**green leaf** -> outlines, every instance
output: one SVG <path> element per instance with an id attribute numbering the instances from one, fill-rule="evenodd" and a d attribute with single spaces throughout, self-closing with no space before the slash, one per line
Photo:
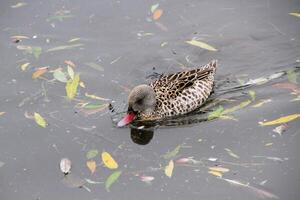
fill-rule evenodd
<path id="1" fill-rule="evenodd" d="M 75 75 L 73 68 L 68 65 L 67 70 L 69 75 L 71 79 L 74 79 L 74 73 Z"/>
<path id="2" fill-rule="evenodd" d="M 97 156 L 99 152 L 98 151 L 97 149 L 93 149 L 89 150 L 86 154 L 86 158 L 88 159 L 91 159 Z"/>
<path id="3" fill-rule="evenodd" d="M 54 71 L 53 75 L 54 79 L 55 79 L 61 82 L 66 83 L 68 81 L 65 73 L 63 72 L 59 69 L 58 69 Z"/>
<path id="4" fill-rule="evenodd" d="M 34 119 L 36 123 L 40 126 L 44 128 L 47 126 L 47 123 L 43 117 L 38 113 L 34 112 Z"/>
<path id="5" fill-rule="evenodd" d="M 179 152 L 181 148 L 181 145 L 179 145 L 176 147 L 171 151 L 170 151 L 163 155 L 164 160 L 165 159 L 169 159 L 176 156 Z"/>
<path id="6" fill-rule="evenodd" d="M 84 108 L 87 109 L 96 109 L 101 108 L 105 106 L 105 107 L 108 105 L 104 104 L 87 104 L 89 105 L 85 105 Z"/>
<path id="7" fill-rule="evenodd" d="M 104 71 L 104 68 L 100 65 L 96 63 L 92 62 L 87 62 L 89 63 L 83 63 L 86 65 L 90 67 L 99 71 Z"/>
<path id="8" fill-rule="evenodd" d="M 151 11 L 153 14 L 155 10 L 159 7 L 159 3 L 155 4 L 154 3 L 151 7 Z"/>
<path id="9" fill-rule="evenodd" d="M 42 48 L 40 47 L 32 47 L 32 53 L 36 59 L 38 59 L 42 51 Z"/>
<path id="10" fill-rule="evenodd" d="M 211 119 L 219 118 L 222 114 L 224 110 L 225 109 L 221 106 L 220 105 L 217 109 L 209 113 L 208 114 L 208 120 L 213 120 Z"/>
<path id="11" fill-rule="evenodd" d="M 67 97 L 71 100 L 72 99 L 74 99 L 75 95 L 76 97 L 77 89 L 79 84 L 80 78 L 79 74 L 76 74 L 74 77 L 74 79 L 71 79 L 67 81 L 66 85 L 65 89 L 66 88 Z"/>
<path id="12" fill-rule="evenodd" d="M 62 21 L 65 19 L 69 18 L 73 18 L 75 16 L 73 15 L 54 15 L 56 16 L 52 16 L 46 19 L 47 22 L 50 22 L 55 20 Z"/>
<path id="13" fill-rule="evenodd" d="M 297 84 L 297 74 L 296 74 L 294 69 L 291 69 L 287 71 L 287 75 L 289 82 L 296 84 Z"/>
<path id="14" fill-rule="evenodd" d="M 256 97 L 256 92 L 252 90 L 251 89 L 248 93 L 251 98 L 251 101 L 255 101 Z"/>
<path id="15" fill-rule="evenodd" d="M 234 112 L 247 106 L 252 102 L 249 100 L 247 100 L 243 102 L 238 105 L 228 109 L 224 110 L 222 114 L 226 115 L 226 114 Z"/>
<path id="16" fill-rule="evenodd" d="M 121 171 L 116 171 L 114 172 L 107 178 L 105 183 L 105 187 L 108 192 L 110 191 L 110 186 L 111 188 L 112 184 L 116 182 L 122 173 Z"/>

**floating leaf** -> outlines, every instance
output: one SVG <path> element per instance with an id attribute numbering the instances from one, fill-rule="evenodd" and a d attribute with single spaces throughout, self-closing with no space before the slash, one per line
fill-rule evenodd
<path id="1" fill-rule="evenodd" d="M 24 2 L 20 2 L 16 3 L 16 4 L 11 6 L 11 8 L 19 8 L 24 6 L 28 4 Z"/>
<path id="2" fill-rule="evenodd" d="M 153 176 L 140 176 L 140 180 L 144 182 L 149 183 L 155 179 Z"/>
<path id="3" fill-rule="evenodd" d="M 291 100 L 292 101 L 300 101 L 300 95 L 297 96 L 297 97 Z"/>
<path id="4" fill-rule="evenodd" d="M 225 109 L 221 106 L 220 106 L 215 110 L 213 111 L 208 113 L 208 120 L 210 120 L 218 118 L 221 116 L 224 110 Z"/>
<path id="5" fill-rule="evenodd" d="M 225 114 L 223 115 L 234 112 L 247 106 L 252 102 L 249 100 L 247 100 L 243 102 L 238 105 L 228 109 L 225 109 L 222 114 Z"/>
<path id="6" fill-rule="evenodd" d="M 292 90 L 297 93 L 300 93 L 300 87 L 295 84 L 291 83 L 277 83 L 279 84 L 274 84 L 273 87 L 281 89 L 288 89 Z"/>
<path id="7" fill-rule="evenodd" d="M 80 81 L 79 85 L 81 86 L 79 87 L 86 88 L 85 84 L 83 83 L 85 82 Z"/>
<path id="8" fill-rule="evenodd" d="M 230 115 L 221 115 L 220 118 L 226 120 L 230 120 L 237 121 L 239 120 L 234 117 Z"/>
<path id="9" fill-rule="evenodd" d="M 97 168 L 96 162 L 94 160 L 90 160 L 86 162 L 87 167 L 88 167 L 92 174 L 96 171 L 96 166 Z"/>
<path id="10" fill-rule="evenodd" d="M 57 20 L 62 22 L 64 19 L 72 18 L 75 16 L 73 15 L 56 15 L 52 16 L 46 19 L 47 22 L 51 22 L 52 21 Z"/>
<path id="11" fill-rule="evenodd" d="M 70 60 L 65 60 L 64 63 L 74 68 L 77 66 Z"/>
<path id="12" fill-rule="evenodd" d="M 85 180 L 81 178 L 76 175 L 70 174 L 68 174 L 63 178 L 62 183 L 66 186 L 72 188 L 81 188 L 85 186 L 83 185 L 87 182 Z"/>
<path id="13" fill-rule="evenodd" d="M 102 160 L 103 162 L 106 167 L 110 169 L 116 169 L 118 168 L 118 164 L 108 152 L 102 152 L 102 156 L 101 154 Z"/>
<path id="14" fill-rule="evenodd" d="M 209 167 L 210 172 L 211 171 L 215 171 L 223 173 L 225 173 L 231 171 L 227 168 L 219 167 Z"/>
<path id="15" fill-rule="evenodd" d="M 170 160 L 168 165 L 167 165 L 164 170 L 166 177 L 167 175 L 170 179 L 172 176 L 174 167 L 174 163 L 173 160 Z"/>
<path id="16" fill-rule="evenodd" d="M 291 69 L 287 71 L 287 75 L 289 82 L 296 84 L 297 84 L 297 74 L 296 74 L 294 69 Z"/>
<path id="17" fill-rule="evenodd" d="M 121 171 L 116 171 L 112 173 L 107 179 L 105 183 L 105 187 L 108 192 L 110 191 L 110 186 L 111 188 L 112 184 L 116 182 L 122 173 Z"/>
<path id="18" fill-rule="evenodd" d="M 59 46 L 52 48 L 48 49 L 47 52 L 51 52 L 55 51 L 64 50 L 70 49 L 83 46 L 85 44 L 82 44 L 78 43 L 80 44 L 65 45 Z"/>
<path id="19" fill-rule="evenodd" d="M 93 149 L 89 150 L 86 154 L 86 158 L 88 159 L 91 159 L 97 156 L 99 152 L 98 151 L 97 149 Z"/>
<path id="20" fill-rule="evenodd" d="M 34 112 L 34 119 L 36 123 L 40 126 L 44 128 L 47 126 L 47 123 L 43 117 L 38 113 Z"/>
<path id="21" fill-rule="evenodd" d="M 40 47 L 32 47 L 32 53 L 37 60 L 42 52 L 42 48 Z"/>
<path id="22" fill-rule="evenodd" d="M 300 114 L 294 114 L 290 115 L 282 117 L 279 118 L 271 121 L 263 122 L 259 122 L 259 124 L 263 126 L 274 125 L 279 124 L 286 123 L 290 121 L 294 120 L 300 117 Z"/>
<path id="23" fill-rule="evenodd" d="M 176 147 L 171 151 L 170 151 L 163 155 L 164 160 L 165 159 L 169 159 L 176 156 L 179 152 L 181 148 L 181 145 L 179 145 Z"/>
<path id="24" fill-rule="evenodd" d="M 150 11 L 151 9 L 152 14 L 159 6 L 159 4 L 157 3 L 152 5 Z"/>
<path id="25" fill-rule="evenodd" d="M 70 43 L 75 42 L 80 40 L 80 38 L 73 38 L 68 41 Z"/>
<path id="26" fill-rule="evenodd" d="M 272 146 L 274 144 L 272 143 L 267 143 L 263 146 L 269 147 L 267 146 Z"/>
<path id="27" fill-rule="evenodd" d="M 71 79 L 67 81 L 66 85 L 65 89 L 66 88 L 67 97 L 71 100 L 72 99 L 76 96 L 78 86 L 80 79 L 79 73 L 78 75 L 77 73 L 74 77 L 74 79 Z"/>
<path id="28" fill-rule="evenodd" d="M 21 71 L 25 71 L 30 64 L 29 62 L 23 64 L 19 67 L 23 70 Z"/>
<path id="29" fill-rule="evenodd" d="M 156 9 L 153 13 L 152 17 L 154 20 L 158 20 L 162 15 L 163 14 L 163 10 L 161 9 Z"/>
<path id="30" fill-rule="evenodd" d="M 294 13 L 288 13 L 293 16 L 298 17 L 300 18 L 300 13 L 296 12 L 292 12 Z"/>
<path id="31" fill-rule="evenodd" d="M 71 161 L 67 158 L 63 158 L 62 160 L 61 158 L 60 165 L 60 169 L 66 176 L 69 172 L 70 174 L 71 168 Z"/>
<path id="32" fill-rule="evenodd" d="M 66 83 L 68 81 L 65 73 L 60 70 L 62 69 L 58 69 L 54 71 L 53 74 L 54 79 L 55 79 L 61 82 Z"/>
<path id="33" fill-rule="evenodd" d="M 230 149 L 226 148 L 223 150 L 227 151 L 227 152 L 230 156 L 235 158 L 238 159 L 240 158 L 237 154 L 233 153 L 234 152 Z"/>
<path id="34" fill-rule="evenodd" d="M 221 178 L 223 175 L 224 174 L 218 171 L 208 171 L 208 173 Z"/>
<path id="35" fill-rule="evenodd" d="M 86 65 L 92 68 L 100 71 L 104 71 L 104 68 L 100 65 L 96 63 L 92 62 L 87 62 L 89 63 L 83 63 Z"/>
<path id="36" fill-rule="evenodd" d="M 104 104 L 87 104 L 83 106 L 83 108 L 88 109 L 96 109 L 103 108 Z"/>
<path id="37" fill-rule="evenodd" d="M 68 74 L 72 80 L 73 78 L 74 80 L 74 73 L 75 75 L 73 68 L 68 65 L 67 69 L 68 73 Z"/>
<path id="38" fill-rule="evenodd" d="M 32 74 L 32 78 L 35 79 L 39 77 L 45 73 L 46 71 L 47 73 L 48 67 L 41 67 L 43 68 L 39 68 Z"/>
<path id="39" fill-rule="evenodd" d="M 90 184 L 102 184 L 103 182 L 94 181 L 90 179 L 85 178 L 86 182 Z"/>
<path id="40" fill-rule="evenodd" d="M 4 115 L 6 112 L 0 112 L 0 116 Z"/>
<path id="41" fill-rule="evenodd" d="M 101 100 L 107 101 L 111 99 L 104 98 L 93 94 L 91 94 L 85 93 L 85 96 L 92 99 Z"/>
<path id="42" fill-rule="evenodd" d="M 258 108 L 256 107 L 260 107 L 266 103 L 268 103 L 272 101 L 271 99 L 264 99 L 266 100 L 262 100 L 258 103 L 252 106 L 253 107 Z"/>
<path id="43" fill-rule="evenodd" d="M 248 92 L 250 97 L 251 97 L 251 101 L 254 101 L 256 98 L 256 92 L 252 90 L 251 90 Z"/>
<path id="44" fill-rule="evenodd" d="M 210 45 L 201 41 L 197 40 L 193 40 L 195 39 L 188 41 L 185 42 L 187 43 L 201 48 L 204 49 L 211 51 L 217 51 L 217 49 Z"/>

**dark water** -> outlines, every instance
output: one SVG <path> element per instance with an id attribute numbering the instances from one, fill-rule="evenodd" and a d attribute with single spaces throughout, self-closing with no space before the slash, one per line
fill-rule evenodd
<path id="1" fill-rule="evenodd" d="M 14 1 L 2 0 L 0 8 L 0 56 L 1 76 L 0 111 L 5 113 L 0 118 L 0 199 L 172 199 L 245 199 L 276 198 L 294 200 L 299 199 L 300 169 L 299 142 L 299 119 L 289 122 L 287 130 L 280 135 L 271 130 L 280 125 L 260 126 L 258 122 L 300 113 L 299 101 L 290 101 L 298 96 L 292 90 L 275 88 L 273 84 L 289 82 L 286 74 L 265 83 L 225 94 L 221 93 L 241 84 L 238 79 L 245 83 L 250 79 L 270 76 L 275 73 L 290 70 L 294 76 L 298 76 L 297 69 L 300 57 L 300 18 L 288 14 L 300 10 L 300 4 L 298 0 L 207 1 L 131 1 L 97 0 L 81 1 L 77 0 L 25 1 L 26 6 Z M 79 101 L 104 104 L 108 101 L 94 100 L 85 96 L 85 92 L 112 100 L 117 111 L 124 111 L 128 90 L 138 84 L 146 82 L 149 75 L 155 73 L 167 73 L 204 64 L 212 59 L 218 59 L 220 65 L 217 72 L 216 93 L 212 101 L 228 99 L 205 111 L 209 112 L 219 107 L 230 108 L 250 99 L 248 91 L 255 91 L 257 97 L 250 104 L 229 114 L 236 119 L 218 119 L 200 122 L 208 116 L 200 113 L 171 121 L 160 127 L 141 135 L 139 131 L 133 130 L 132 137 L 138 140 L 141 136 L 150 142 L 146 145 L 138 145 L 131 140 L 131 130 L 127 128 L 116 128 L 107 109 L 89 115 L 82 113 L 78 107 Z M 51 71 L 61 67 L 66 69 L 65 59 L 76 63 L 75 72 L 79 72 L 86 88 L 80 87 L 75 101 L 66 100 L 65 83 L 53 80 Z M 118 163 L 122 174 L 107 193 L 104 182 L 114 170 L 106 169 L 101 163 L 100 154 L 93 158 L 97 163 L 97 170 L 93 175 L 86 166 L 86 153 L 92 149 L 109 152 Z M 63 175 L 59 168 L 59 162 L 65 156 L 73 162 L 71 175 L 83 180 L 88 178 L 101 184 L 85 184 L 85 188 L 69 188 L 62 181 Z M 218 51 L 212 52 L 185 43 L 194 37 L 215 47 Z M 31 119 L 23 115 L 27 112 L 29 116 L 36 112 L 40 113 L 49 124 L 46 128 L 40 127 Z M 223 180 L 207 172 L 213 165 L 231 170 L 223 174 Z M 150 7 L 157 3 L 164 13 L 157 21 L 152 20 Z M 172 178 L 166 176 L 163 169 L 171 159 L 175 162 Z M 48 72 L 36 79 L 32 79 L 32 74 L 37 68 L 49 66 Z M 182 145 L 176 157 L 165 159 L 162 155 L 178 146 Z M 193 157 L 193 162 L 186 164 L 177 164 L 176 159 Z M 74 48 L 50 51 L 53 47 L 76 44 Z M 155 178 L 150 184 L 141 181 L 141 176 L 151 176 Z M 235 180 L 247 184 L 241 187 L 229 183 L 225 179 Z M 251 106 L 269 98 L 268 103 L 256 108 Z M 10 39 L 16 35 L 28 36 L 28 39 Z M 30 63 L 24 72 L 19 67 L 25 63 Z"/>

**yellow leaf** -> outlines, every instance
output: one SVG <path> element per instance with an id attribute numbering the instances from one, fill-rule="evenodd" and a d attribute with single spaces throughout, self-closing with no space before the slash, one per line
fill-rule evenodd
<path id="1" fill-rule="evenodd" d="M 231 171 L 227 168 L 219 167 L 209 167 L 210 172 L 211 171 L 214 171 L 224 173 Z"/>
<path id="2" fill-rule="evenodd" d="M 47 126 L 47 123 L 43 117 L 38 113 L 34 112 L 34 119 L 36 123 L 40 126 L 44 128 Z"/>
<path id="3" fill-rule="evenodd" d="M 108 152 L 102 152 L 102 156 L 101 154 L 102 160 L 103 162 L 106 167 L 110 169 L 116 169 L 118 168 L 118 164 Z"/>
<path id="4" fill-rule="evenodd" d="M 97 166 L 95 161 L 94 160 L 90 160 L 86 162 L 87 167 L 88 167 L 92 174 L 95 172 Z"/>
<path id="5" fill-rule="evenodd" d="M 267 144 L 263 145 L 267 147 L 268 146 L 272 146 L 274 144 L 272 143 L 265 143 Z"/>
<path id="6" fill-rule="evenodd" d="M 108 99 L 98 96 L 91 94 L 85 93 L 85 96 L 92 99 L 101 100 L 103 100 L 106 101 L 111 99 Z"/>
<path id="7" fill-rule="evenodd" d="M 32 74 L 32 78 L 35 79 L 39 77 L 45 73 L 46 72 L 47 72 L 48 67 L 41 67 L 43 68 L 39 68 Z"/>
<path id="8" fill-rule="evenodd" d="M 163 10 L 161 9 L 156 9 L 153 14 L 153 16 L 152 16 L 154 20 L 158 20 L 162 15 L 163 14 Z"/>
<path id="9" fill-rule="evenodd" d="M 172 176 L 174 167 L 174 163 L 173 160 L 170 160 L 168 165 L 167 165 L 164 170 L 166 177 L 167 175 L 170 179 Z"/>
<path id="10" fill-rule="evenodd" d="M 271 99 L 264 99 L 266 100 L 262 100 L 258 103 L 252 106 L 253 107 L 258 108 L 256 107 L 260 107 L 266 103 L 268 103 L 272 101 Z"/>
<path id="11" fill-rule="evenodd" d="M 67 81 L 66 85 L 65 89 L 66 88 L 67 97 L 71 100 L 72 99 L 76 96 L 77 90 L 79 84 L 80 78 L 79 74 L 76 74 L 74 77 L 74 79 L 71 79 Z"/>
<path id="12" fill-rule="evenodd" d="M 224 174 L 218 171 L 208 171 L 208 173 L 221 178 L 223 175 Z"/>
<path id="13" fill-rule="evenodd" d="M 20 66 L 23 72 L 24 71 L 25 71 L 30 64 L 28 61 L 27 63 L 25 63 Z"/>
<path id="14" fill-rule="evenodd" d="M 300 13 L 295 12 L 293 13 L 289 13 L 290 15 L 295 16 L 300 18 Z"/>
<path id="15" fill-rule="evenodd" d="M 202 48 L 210 51 L 217 51 L 217 49 L 210 45 L 206 43 L 196 40 L 192 39 L 194 40 L 186 41 L 186 43 Z"/>
<path id="16" fill-rule="evenodd" d="M 271 121 L 263 122 L 259 122 L 260 125 L 265 126 L 279 124 L 285 123 L 296 119 L 300 117 L 300 114 L 294 114 L 290 115 L 282 117 L 279 118 Z"/>

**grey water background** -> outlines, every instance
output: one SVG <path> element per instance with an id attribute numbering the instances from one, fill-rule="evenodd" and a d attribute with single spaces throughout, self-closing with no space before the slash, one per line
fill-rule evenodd
<path id="1" fill-rule="evenodd" d="M 146 77 L 154 71 L 158 73 L 167 73 L 201 65 L 213 59 L 219 60 L 216 82 L 227 79 L 230 87 L 236 84 L 237 78 L 254 79 L 290 69 L 298 65 L 300 57 L 300 19 L 288 13 L 300 11 L 300 3 L 296 0 L 263 0 L 198 1 L 194 0 L 182 1 L 177 0 L 153 1 L 143 0 L 135 1 L 95 0 L 83 1 L 77 0 L 25 1 L 27 5 L 17 8 L 12 8 L 18 1 L 1 0 L 0 5 L 0 83 L 0 111 L 6 112 L 0 119 L 0 199 L 156 199 L 257 199 L 261 198 L 246 188 L 234 186 L 208 173 L 207 167 L 192 167 L 175 165 L 172 178 L 165 177 L 163 170 L 152 170 L 167 165 L 168 161 L 160 157 L 182 143 L 182 147 L 175 159 L 185 157 L 192 157 L 197 160 L 214 158 L 235 164 L 221 164 L 230 169 L 225 178 L 249 182 L 252 186 L 264 183 L 263 187 L 281 199 L 298 200 L 299 196 L 300 175 L 299 136 L 299 119 L 288 124 L 288 130 L 281 136 L 271 131 L 275 126 L 260 127 L 257 122 L 300 112 L 299 102 L 291 102 L 292 96 L 288 90 L 277 89 L 268 84 L 251 88 L 256 91 L 257 99 L 272 99 L 272 102 L 259 108 L 247 107 L 232 114 L 238 121 L 217 119 L 212 121 L 174 127 L 165 127 L 157 128 L 149 144 L 142 146 L 131 141 L 129 128 L 116 128 L 108 111 L 86 117 L 76 112 L 75 103 L 65 100 L 64 84 L 58 83 L 50 83 L 42 79 L 32 80 L 31 75 L 35 68 L 47 66 L 53 69 L 63 65 L 64 60 L 72 60 L 86 86 L 86 91 L 113 100 L 120 110 L 125 109 L 125 104 L 128 93 L 124 88 L 130 88 L 146 81 Z M 91 149 L 110 152 L 119 163 L 119 168 L 123 173 L 117 182 L 112 185 L 110 193 L 106 191 L 103 184 L 87 184 L 90 192 L 82 188 L 69 188 L 62 183 L 63 175 L 58 168 L 61 158 L 68 157 L 73 163 L 71 174 L 103 183 L 112 171 L 101 166 L 100 155 L 95 158 L 98 164 L 98 170 L 92 175 L 86 166 L 86 152 Z M 24 116 L 24 112 L 39 112 L 50 125 L 43 129 Z M 194 37 L 200 39 L 217 48 L 218 52 L 212 52 L 184 43 Z M 84 46 L 59 51 L 47 52 L 47 49 L 63 45 L 69 45 L 68 40 L 78 37 Z M 17 45 L 41 46 L 42 52 L 38 59 L 16 48 Z M 150 6 L 157 3 L 164 12 L 161 18 L 156 21 L 151 20 Z M 140 170 L 142 174 L 155 177 L 150 185 L 143 182 L 136 175 Z M 16 44 L 10 39 L 14 35 L 25 35 L 29 37 Z M 60 20 L 50 19 L 58 13 L 71 16 Z M 25 62 L 30 62 L 30 68 L 24 72 L 18 67 Z M 103 68 L 95 69 L 85 65 L 91 62 L 96 63 Z M 239 160 L 229 155 L 225 148 L 230 149 L 239 156 Z M 286 77 L 281 77 L 277 82 L 287 82 Z M 281 159 L 273 161 L 266 157 L 275 157 Z M 208 162 L 207 166 L 214 166 L 215 162 Z M 243 96 L 243 90 L 237 94 Z M 263 163 L 256 166 L 251 163 Z M 162 46 L 165 41 L 168 45 Z"/>

